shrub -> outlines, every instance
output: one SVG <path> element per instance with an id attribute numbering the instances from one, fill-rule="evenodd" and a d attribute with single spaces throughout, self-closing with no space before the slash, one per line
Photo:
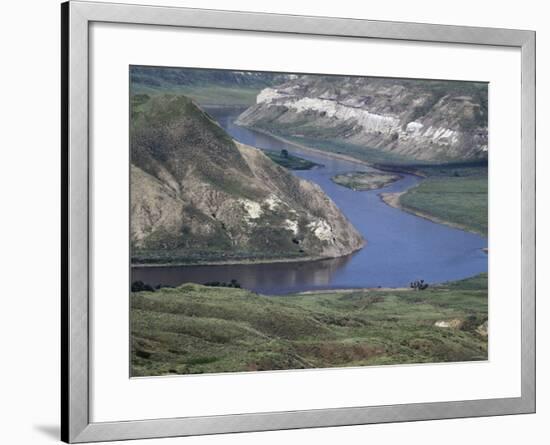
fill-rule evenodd
<path id="1" fill-rule="evenodd" d="M 417 280 L 410 283 L 410 287 L 414 289 L 415 290 L 424 290 L 428 288 L 428 283 L 425 283 L 424 280 Z"/>
<path id="2" fill-rule="evenodd" d="M 217 281 L 213 281 L 204 283 L 205 286 L 216 287 L 224 287 L 237 288 L 241 288 L 240 284 L 236 279 L 232 279 L 229 283 Z"/>
<path id="3" fill-rule="evenodd" d="M 154 292 L 155 290 L 151 285 L 147 284 L 140 280 L 136 281 L 134 281 L 131 286 L 131 291 L 134 292 L 138 292 L 147 291 Z"/>

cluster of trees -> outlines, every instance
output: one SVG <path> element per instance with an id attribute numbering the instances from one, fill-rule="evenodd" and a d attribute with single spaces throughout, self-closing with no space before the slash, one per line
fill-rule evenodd
<path id="1" fill-rule="evenodd" d="M 136 281 L 134 281 L 131 286 L 131 292 L 140 292 L 145 291 L 154 292 L 154 291 L 159 289 L 168 287 L 172 287 L 173 286 L 158 284 L 158 285 L 154 287 L 140 280 Z"/>
<path id="2" fill-rule="evenodd" d="M 232 279 L 229 283 L 217 281 L 208 282 L 204 283 L 205 286 L 220 287 L 241 288 L 240 284 L 236 279 Z"/>
<path id="3" fill-rule="evenodd" d="M 150 292 L 154 292 L 159 289 L 173 286 L 159 284 L 155 287 L 140 280 L 132 282 L 131 288 L 131 292 L 141 292 L 145 291 Z M 237 288 L 241 288 L 240 283 L 236 279 L 232 279 L 230 282 L 226 283 L 227 282 L 213 281 L 204 283 L 205 286 Z"/>
<path id="4" fill-rule="evenodd" d="M 428 283 L 425 283 L 424 280 L 417 280 L 410 283 L 410 287 L 414 289 L 415 290 L 424 290 L 428 288 Z"/>
<path id="5" fill-rule="evenodd" d="M 147 291 L 154 292 L 155 290 L 152 286 L 140 280 L 138 281 L 134 281 L 131 286 L 131 291 L 134 292 L 138 292 Z"/>

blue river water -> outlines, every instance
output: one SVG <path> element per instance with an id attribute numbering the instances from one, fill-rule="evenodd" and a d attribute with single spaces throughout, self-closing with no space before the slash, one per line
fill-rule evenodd
<path id="1" fill-rule="evenodd" d="M 413 175 L 408 175 L 384 188 L 370 191 L 355 191 L 333 183 L 330 178 L 336 174 L 351 171 L 368 171 L 370 167 L 354 162 L 332 158 L 316 152 L 307 151 L 268 135 L 236 125 L 234 121 L 240 112 L 235 109 L 221 108 L 207 110 L 233 138 L 243 143 L 266 150 L 286 150 L 290 153 L 323 165 L 307 171 L 293 171 L 298 176 L 317 183 L 336 204 L 368 242 L 364 248 L 348 256 L 334 259 L 304 262 L 202 266 L 178 266 L 133 268 L 133 280 L 140 280 L 152 284 L 177 285 L 187 282 L 229 281 L 234 278 L 245 288 L 267 294 L 282 294 L 307 290 L 373 287 L 402 287 L 417 279 L 423 279 L 430 284 L 465 278 L 488 270 L 488 257 L 481 249 L 487 247 L 487 238 L 430 221 L 389 206 L 380 199 L 379 192 L 403 192 L 423 179 Z"/>

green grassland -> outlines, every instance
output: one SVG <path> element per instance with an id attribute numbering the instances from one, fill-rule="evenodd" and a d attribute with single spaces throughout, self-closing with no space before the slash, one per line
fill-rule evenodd
<path id="1" fill-rule="evenodd" d="M 240 71 L 176 67 L 162 67 L 131 65 L 129 70 L 131 94 L 169 94 L 184 95 L 190 97 L 202 105 L 234 106 L 235 105 L 248 106 L 255 103 L 257 94 L 266 87 L 284 82 L 287 78 L 276 73 L 244 72 Z"/>
<path id="2" fill-rule="evenodd" d="M 486 177 L 488 173 L 488 164 L 487 160 L 480 160 L 478 161 L 466 161 L 458 162 L 436 163 L 414 162 L 416 163 L 374 163 L 373 167 L 382 170 L 388 170 L 394 172 L 409 173 L 427 177 Z"/>
<path id="3" fill-rule="evenodd" d="M 131 294 L 131 372 L 133 376 L 230 372 L 398 364 L 487 360 L 487 339 L 480 327 L 487 322 L 487 274 L 473 278 L 431 287 L 424 291 L 402 290 L 369 290 L 318 292 L 279 296 L 264 296 L 246 290 L 186 284 L 176 288 L 163 288 L 154 292 L 139 292 Z M 438 321 L 449 321 L 453 327 L 436 327 Z"/>
<path id="4" fill-rule="evenodd" d="M 203 106 L 240 106 L 247 107 L 255 103 L 257 94 L 261 91 L 261 87 L 252 86 L 248 87 L 238 86 L 206 85 L 172 85 L 168 84 L 160 86 L 151 86 L 139 84 L 132 84 L 131 95 L 142 94 L 146 94 L 152 96 L 163 94 L 183 95 L 189 97 Z"/>
<path id="5" fill-rule="evenodd" d="M 487 177 L 469 176 L 471 177 L 430 177 L 400 197 L 400 205 L 407 210 L 421 213 L 438 220 L 474 232 L 487 236 L 488 230 L 488 182 Z"/>
<path id="6" fill-rule="evenodd" d="M 446 163 L 441 164 L 437 163 L 394 164 L 384 163 L 375 164 L 376 168 L 392 172 L 409 173 L 420 175 L 427 178 L 417 186 L 409 190 L 399 198 L 399 205 L 404 209 L 414 213 L 420 214 L 434 220 L 487 236 L 488 230 L 488 165 L 486 160 L 470 161 Z"/>

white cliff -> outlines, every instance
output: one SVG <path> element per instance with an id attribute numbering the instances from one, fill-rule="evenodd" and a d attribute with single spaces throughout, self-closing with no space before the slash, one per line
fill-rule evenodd
<path id="1" fill-rule="evenodd" d="M 244 112 L 239 118 L 239 124 L 295 136 L 310 137 L 314 139 L 330 139 L 389 151 L 418 159 L 432 160 L 477 159 L 486 157 L 487 147 L 486 85 L 461 82 L 450 83 L 419 81 L 415 83 L 403 80 L 317 76 L 299 76 L 277 87 L 264 88 L 257 96 L 256 104 Z"/>

